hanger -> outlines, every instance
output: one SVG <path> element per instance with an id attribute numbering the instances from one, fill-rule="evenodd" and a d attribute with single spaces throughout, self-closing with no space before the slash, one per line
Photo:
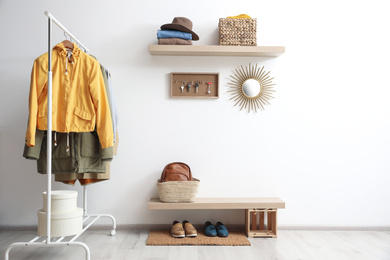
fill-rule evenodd
<path id="1" fill-rule="evenodd" d="M 62 40 L 62 43 L 67 50 L 71 50 L 72 51 L 74 47 L 73 43 L 67 39 L 67 36 L 65 32 L 64 33 L 64 34 L 66 38 L 63 42 Z"/>

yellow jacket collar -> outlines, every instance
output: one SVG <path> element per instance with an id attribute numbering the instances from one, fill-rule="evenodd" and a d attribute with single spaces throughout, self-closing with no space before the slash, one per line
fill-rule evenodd
<path id="1" fill-rule="evenodd" d="M 64 57 L 68 56 L 67 55 L 67 51 L 62 42 L 60 43 L 59 43 L 52 49 L 58 50 L 59 54 Z M 80 55 L 81 50 L 76 43 L 73 43 L 74 49 L 73 47 L 72 53 L 72 55 L 76 60 Z"/>

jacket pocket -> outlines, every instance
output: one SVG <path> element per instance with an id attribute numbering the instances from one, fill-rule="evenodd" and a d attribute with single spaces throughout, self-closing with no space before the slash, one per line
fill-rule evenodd
<path id="1" fill-rule="evenodd" d="M 75 115 L 76 115 L 82 119 L 87 120 L 91 120 L 92 118 L 91 114 L 88 112 L 81 109 L 77 107 L 75 107 L 75 113 L 74 111 Z"/>

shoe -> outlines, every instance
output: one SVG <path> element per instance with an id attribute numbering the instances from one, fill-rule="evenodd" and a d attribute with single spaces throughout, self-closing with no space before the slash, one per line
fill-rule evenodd
<path id="1" fill-rule="evenodd" d="M 175 220 L 172 225 L 171 231 L 171 235 L 176 238 L 181 238 L 185 237 L 185 231 L 184 231 L 182 223 L 179 222 Z"/>
<path id="2" fill-rule="evenodd" d="M 197 231 L 193 225 L 189 222 L 186 220 L 184 220 L 183 223 L 184 228 L 185 232 L 185 236 L 188 237 L 196 237 L 197 235 Z"/>
<path id="3" fill-rule="evenodd" d="M 219 237 L 227 237 L 229 233 L 228 232 L 227 228 L 222 224 L 224 223 L 218 222 L 217 221 L 216 227 L 217 233 Z"/>
<path id="4" fill-rule="evenodd" d="M 204 230 L 204 234 L 207 236 L 213 237 L 217 236 L 217 231 L 215 227 L 211 222 L 207 221 L 206 223 L 205 221 Z"/>

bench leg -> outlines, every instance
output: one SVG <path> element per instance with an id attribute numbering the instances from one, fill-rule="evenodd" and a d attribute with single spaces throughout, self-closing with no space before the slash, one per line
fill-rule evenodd
<path id="1" fill-rule="evenodd" d="M 267 212 L 267 221 L 268 221 L 267 225 L 267 229 L 273 233 L 275 238 L 276 236 L 277 238 L 277 212 L 276 210 L 274 211 Z"/>
<path id="2" fill-rule="evenodd" d="M 245 233 L 247 237 L 251 237 L 249 236 L 250 230 L 249 226 L 250 220 L 249 209 L 248 211 L 246 208 L 245 213 Z"/>

